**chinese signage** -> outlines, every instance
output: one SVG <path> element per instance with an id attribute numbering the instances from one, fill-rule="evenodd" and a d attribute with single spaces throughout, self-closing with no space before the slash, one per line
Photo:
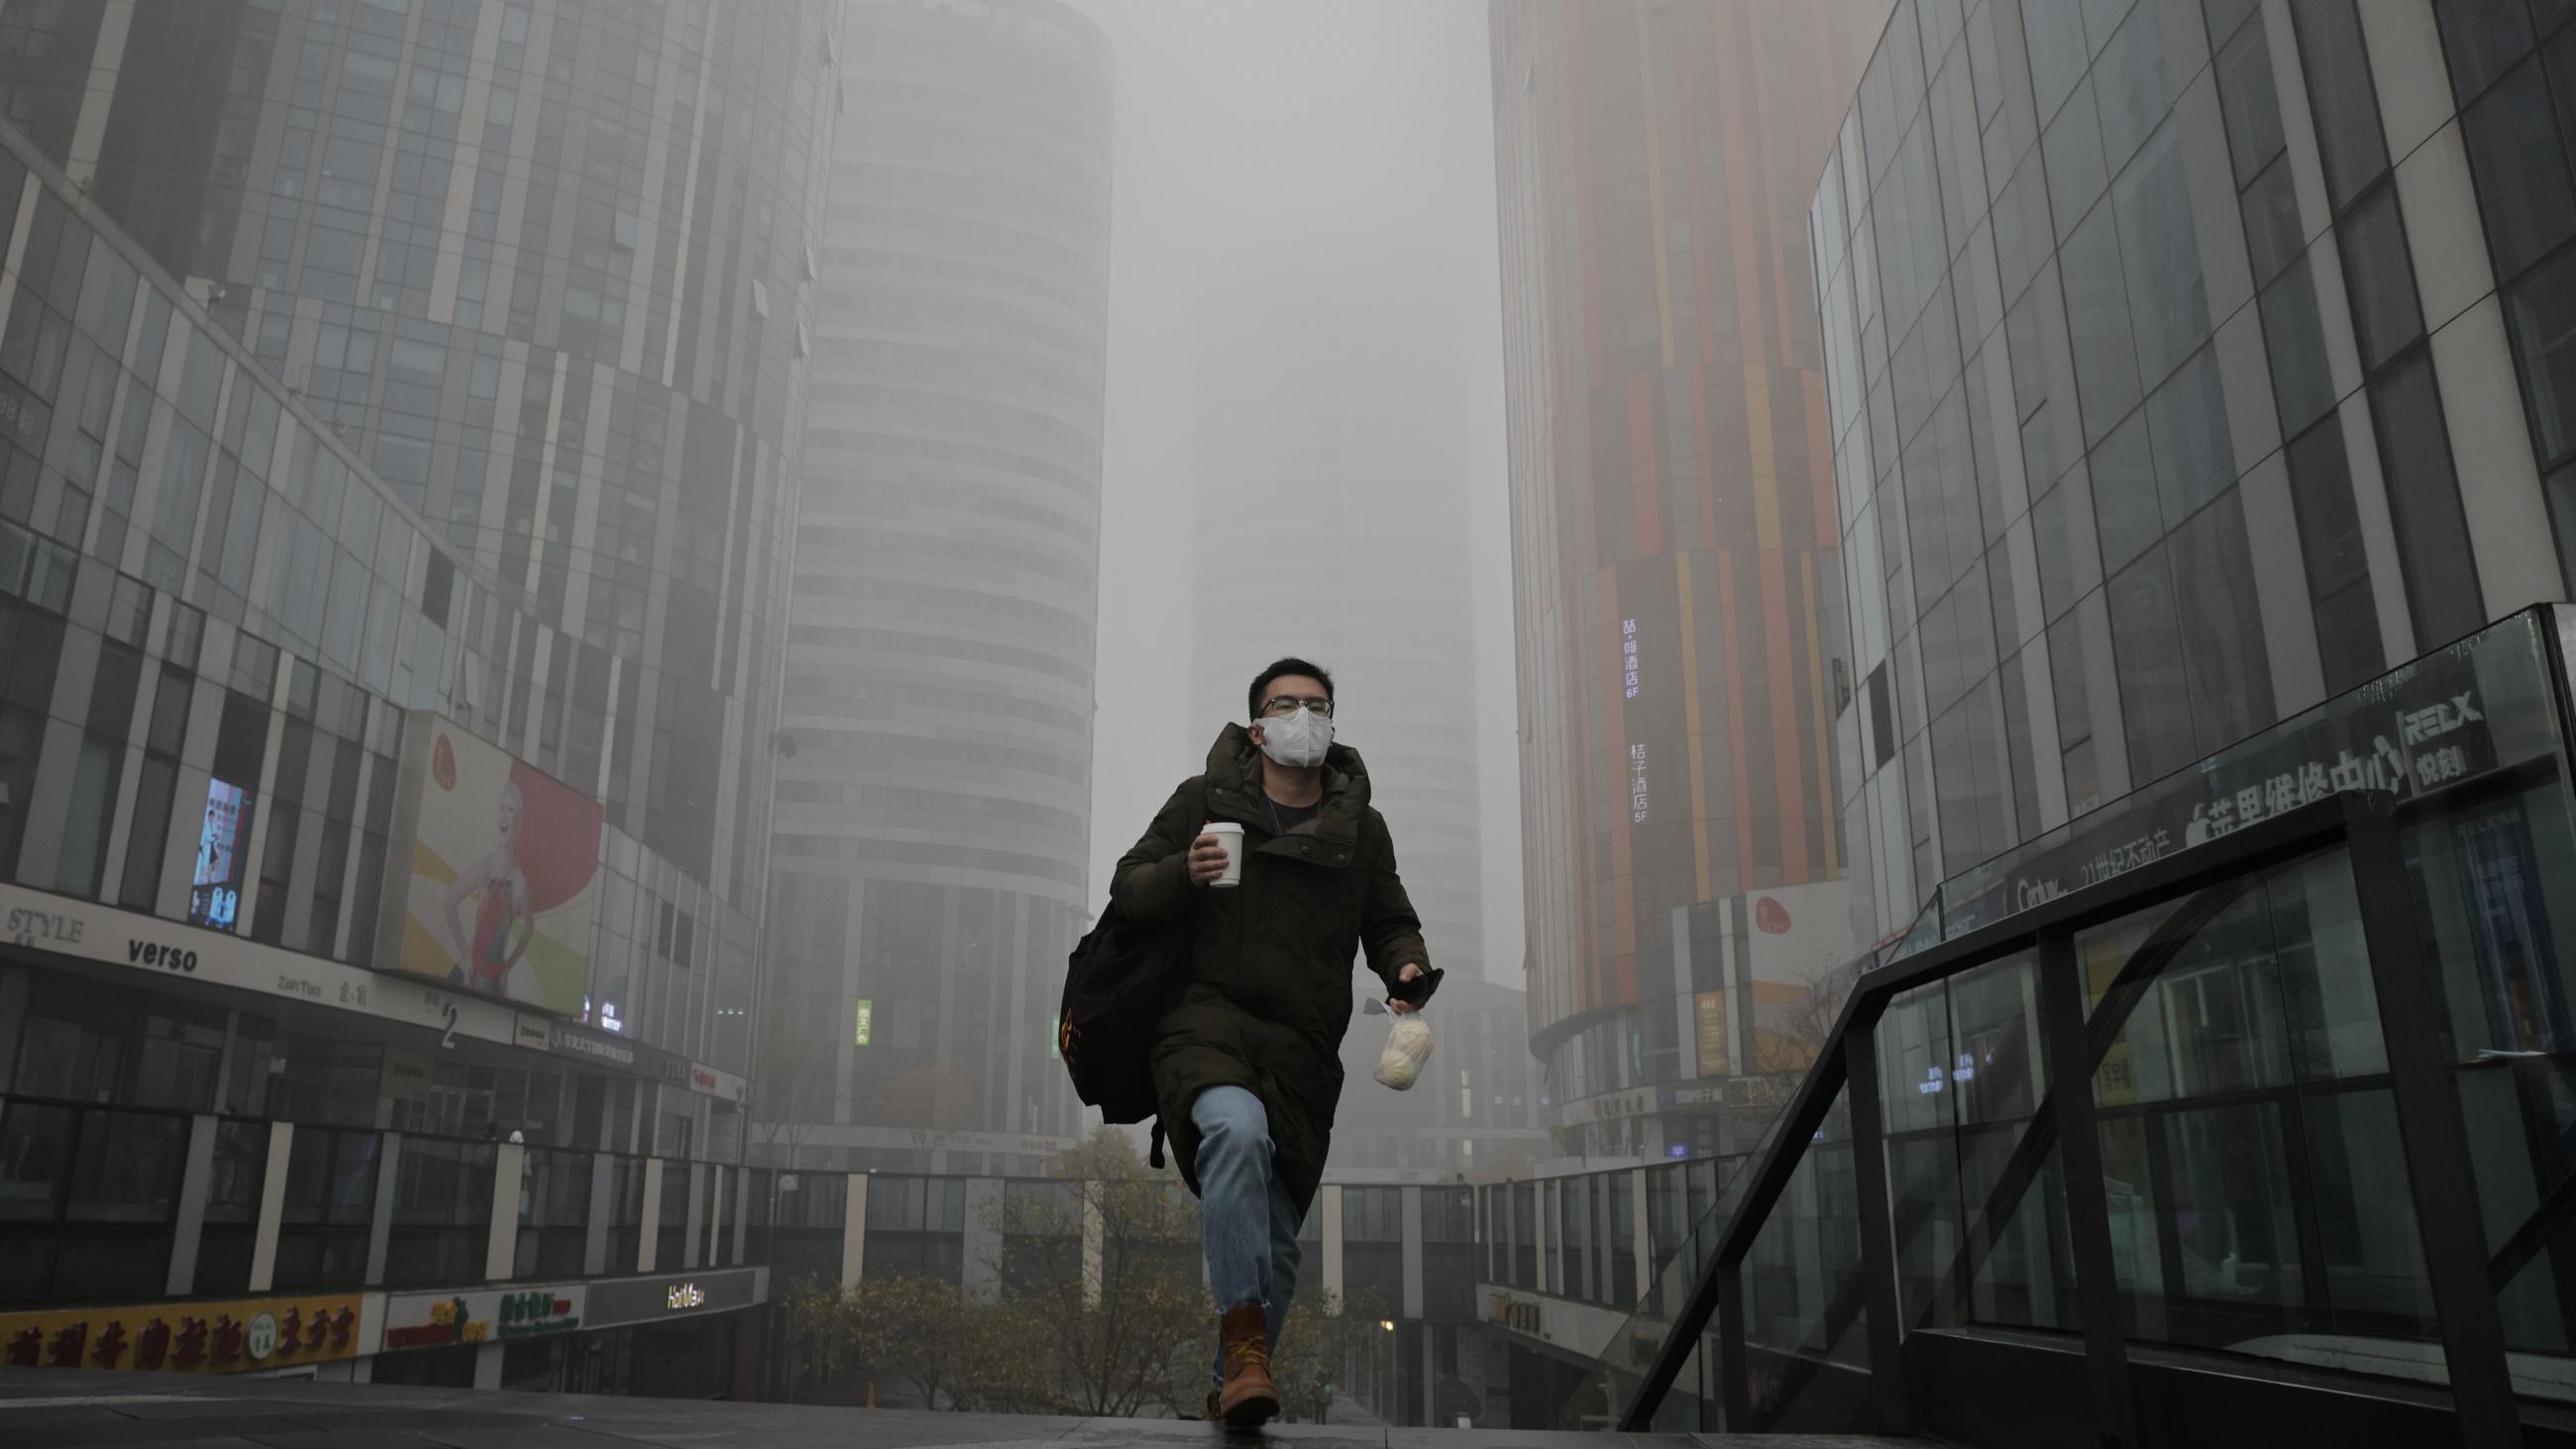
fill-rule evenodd
<path id="1" fill-rule="evenodd" d="M 1632 823 L 1644 823 L 1648 818 L 1647 746 L 1642 743 L 1633 743 L 1629 750 L 1629 789 L 1632 811 Z"/>
<path id="2" fill-rule="evenodd" d="M 1698 993 L 1695 999 L 1697 1030 L 1697 1051 L 1698 1073 L 1703 1076 L 1722 1075 L 1729 1070 L 1729 1052 L 1725 993 L 1715 991 Z"/>
<path id="3" fill-rule="evenodd" d="M 214 779 L 210 784 L 195 862 L 188 920 L 192 924 L 230 932 L 237 927 L 252 811 L 250 795 L 238 786 Z M 274 903 L 276 909 L 284 909 L 283 901 Z"/>
<path id="4" fill-rule="evenodd" d="M 189 1373 L 220 1373 L 280 1368 L 355 1357 L 359 1299 L 355 1294 L 322 1297 L 174 1303 L 132 1308 L 102 1308 L 0 1315 L 0 1362 L 12 1367 L 107 1368 Z"/>
<path id="5" fill-rule="evenodd" d="M 1637 634 L 1637 622 L 1633 617 L 1622 621 L 1622 661 L 1625 698 L 1636 699 L 1640 692 Z"/>
<path id="6" fill-rule="evenodd" d="M 2175 851 L 2201 844 L 2341 793 L 2374 790 L 2409 799 L 2555 749 L 2546 680 L 2529 619 L 2515 619 L 2426 657 L 2079 820 L 2015 853 L 1947 882 L 1941 889 L 1941 935 L 1951 938 L 2140 867 Z"/>
<path id="7" fill-rule="evenodd" d="M 1535 1337 L 1542 1336 L 1541 1319 L 1541 1306 L 1537 1301 L 1506 1293 L 1491 1293 L 1489 1297 L 1489 1318 L 1492 1323 Z"/>
<path id="8" fill-rule="evenodd" d="M 870 1045 L 872 1030 L 872 999 L 859 999 L 856 1003 L 854 1044 L 864 1046 Z"/>
<path id="9" fill-rule="evenodd" d="M 394 1296 L 387 1300 L 383 1349 L 389 1350 L 470 1344 L 570 1331 L 581 1326 L 586 1286 L 577 1284 L 560 1287 Z"/>

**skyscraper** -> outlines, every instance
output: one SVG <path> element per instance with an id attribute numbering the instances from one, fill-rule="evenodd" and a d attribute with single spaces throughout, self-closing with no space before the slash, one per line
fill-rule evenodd
<path id="1" fill-rule="evenodd" d="M 1051 1051 L 1061 965 L 1085 926 L 1109 228 L 1112 52 L 1095 26 L 1056 0 L 1008 0 L 977 6 L 873 0 L 847 8 L 848 113 L 832 158 L 831 245 L 824 250 L 784 716 L 795 754 L 781 767 L 772 900 L 772 1060 L 792 1093 L 779 1107 L 778 1146 L 807 1162 L 943 1170 L 1031 1170 L 1076 1130 L 1079 1108 Z"/>
<path id="2" fill-rule="evenodd" d="M 13 13 L 0 28 L 0 112 L 156 265 L 143 296 L 107 241 L 59 260 L 54 314 L 23 307 L 30 384 L 65 426 L 33 430 L 5 512 L 202 624 L 234 672 L 219 760 L 176 734 L 95 760 L 122 871 L 29 864 L 26 882 L 241 932 L 262 945 L 383 968 L 376 894 L 417 857 L 394 761 L 452 725 L 452 753 L 490 746 L 605 808 L 596 853 L 596 925 L 525 971 L 501 949 L 473 964 L 537 1008 L 497 1049 L 511 1065 L 411 1064 L 408 1046 L 344 1028 L 311 1030 L 276 1060 L 318 1074 L 288 1094 L 303 1112 L 458 1124 L 505 1110 L 584 1142 L 700 1151 L 733 1120 L 690 1096 L 692 1058 L 747 1069 L 796 438 L 804 404 L 803 337 L 836 66 L 823 6 L 583 3 L 240 3 L 135 8 L 98 0 Z M 544 785 L 514 778 L 472 825 L 530 838 Z M 515 1053 L 541 1041 L 596 1062 L 678 1064 L 609 1085 Z M 177 819 L 207 871 L 242 877 L 192 892 L 156 855 Z M 244 350 L 171 319 L 164 275 Z M 61 209 L 46 201 L 29 213 L 50 233 Z"/>
<path id="3" fill-rule="evenodd" d="M 1673 6 L 1571 6 L 1496 0 L 1491 24 L 1514 538 L 1530 1015 L 1562 1148 L 1675 1155 L 1741 1150 L 1770 1115 L 1761 1094 L 1813 1050 L 1805 1022 L 1854 937 L 1831 773 L 1832 654 L 1842 596 L 1803 201 L 1833 139 L 1832 97 L 1847 94 L 1885 6 L 1731 3 Z"/>
<path id="4" fill-rule="evenodd" d="M 1903 7 L 1878 47 L 1813 205 L 1856 690 L 1842 719 L 1842 806 L 1875 935 L 1903 931 L 1941 882 L 2535 601 L 2564 597 L 2576 526 L 2565 469 L 2576 449 L 2565 318 L 2576 314 L 2576 217 L 2567 205 L 2571 149 L 2548 97 L 2576 87 L 2539 61 L 2533 24 L 2518 3 L 2493 13 L 2325 3 L 2282 13 L 2214 0 L 2206 5 L 2069 7 L 1988 3 L 1966 18 Z"/>
<path id="5" fill-rule="evenodd" d="M 1305 656 L 1332 672 L 1345 706 L 1336 716 L 1336 737 L 1362 753 L 1434 962 L 1467 974 L 1483 974 L 1472 576 L 1468 547 L 1471 470 L 1461 295 L 1430 257 L 1397 241 L 1338 240 L 1290 246 L 1238 259 L 1215 277 L 1201 312 L 1200 390 L 1194 408 L 1189 768 L 1226 722 L 1247 722 L 1246 688 L 1276 657 Z"/>

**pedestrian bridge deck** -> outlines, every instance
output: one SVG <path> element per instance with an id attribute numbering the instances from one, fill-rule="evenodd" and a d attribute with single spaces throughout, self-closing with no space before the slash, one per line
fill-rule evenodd
<path id="1" fill-rule="evenodd" d="M 1252 1434 L 1175 1421 L 1055 1418 L 499 1392 L 270 1380 L 202 1378 L 96 1371 L 0 1369 L 0 1443 L 18 1449 L 187 1444 L 192 1449 L 610 1449 L 630 1445 L 669 1449 L 912 1449 L 916 1446 L 985 1446 L 990 1449 L 1127 1445 L 1149 1446 L 1282 1444 L 1302 1449 L 1411 1449 L 1411 1445 L 1543 1449 L 1615 1445 L 1630 1449 L 1847 1449 L 1900 1442 L 1854 1438 L 1437 1430 L 1329 1425 L 1284 1425 Z"/>

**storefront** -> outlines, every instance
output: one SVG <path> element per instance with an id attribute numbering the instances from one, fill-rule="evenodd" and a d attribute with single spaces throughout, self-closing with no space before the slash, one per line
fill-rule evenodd
<path id="1" fill-rule="evenodd" d="M 372 1361 L 373 1381 L 458 1387 L 693 1398 L 735 1398 L 757 1381 L 760 1334 L 757 1308 L 767 1300 L 767 1269 L 736 1269 L 464 1292 L 393 1295 L 386 1298 L 381 1350 Z"/>
<path id="2" fill-rule="evenodd" d="M 324 1364 L 341 1368 L 360 1351 L 364 1334 L 364 1295 L 326 1294 L 310 1296 L 183 1302 L 0 1315 L 0 1365 L 24 1368 L 104 1368 L 159 1373 L 211 1374 L 316 1372 Z"/>

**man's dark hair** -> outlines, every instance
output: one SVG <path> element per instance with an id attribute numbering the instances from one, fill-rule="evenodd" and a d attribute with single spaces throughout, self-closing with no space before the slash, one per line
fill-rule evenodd
<path id="1" fill-rule="evenodd" d="M 1283 677 L 1302 676 L 1314 678 L 1322 684 L 1328 701 L 1335 697 L 1333 680 L 1328 672 L 1312 662 L 1296 657 L 1285 657 L 1271 664 L 1254 679 L 1248 692 L 1246 719 L 1259 719 L 1264 695 L 1270 684 Z"/>

